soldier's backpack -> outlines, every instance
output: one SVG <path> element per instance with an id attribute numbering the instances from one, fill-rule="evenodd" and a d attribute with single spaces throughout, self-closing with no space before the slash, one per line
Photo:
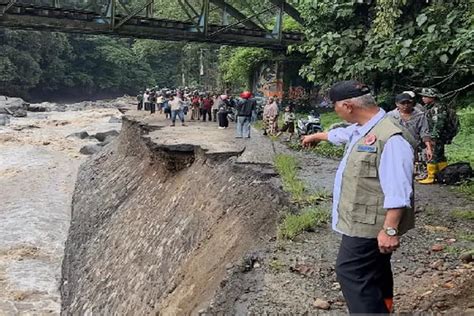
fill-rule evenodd
<path id="1" fill-rule="evenodd" d="M 441 184 L 451 185 L 458 184 L 462 182 L 470 180 L 473 174 L 472 168 L 468 162 L 459 162 L 447 166 L 441 171 L 437 175 L 437 182 Z"/>
<path id="2" fill-rule="evenodd" d="M 446 144 L 450 144 L 454 138 L 458 133 L 460 128 L 460 123 L 459 118 L 454 108 L 450 106 L 448 106 L 446 110 L 447 110 L 447 117 L 444 135 L 443 134 L 444 138 Z"/>

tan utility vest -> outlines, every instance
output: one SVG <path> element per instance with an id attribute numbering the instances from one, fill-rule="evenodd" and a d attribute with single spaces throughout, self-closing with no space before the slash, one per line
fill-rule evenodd
<path id="1" fill-rule="evenodd" d="M 383 150 L 386 143 L 389 138 L 394 135 L 402 135 L 414 148 L 415 142 L 413 138 L 408 131 L 392 118 L 385 116 L 365 135 L 352 148 L 347 160 L 347 164 L 342 177 L 342 184 L 340 198 L 338 206 L 338 221 L 336 226 L 338 230 L 347 235 L 352 237 L 375 238 L 383 227 L 386 211 L 383 207 L 384 201 L 384 195 L 380 183 L 379 174 L 378 170 Z M 413 200 L 410 208 L 405 209 L 400 223 L 398 228 L 400 236 L 414 227 L 414 221 Z M 372 144 L 367 144 L 366 139 L 373 138 L 375 135 L 375 142 Z"/>

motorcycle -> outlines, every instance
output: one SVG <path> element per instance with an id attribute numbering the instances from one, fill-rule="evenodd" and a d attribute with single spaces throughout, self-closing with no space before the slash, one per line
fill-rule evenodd
<path id="1" fill-rule="evenodd" d="M 310 112 L 310 113 L 307 117 L 307 119 L 299 119 L 297 122 L 296 130 L 299 137 L 307 135 L 310 135 L 318 132 L 322 132 L 323 130 L 319 113 Z"/>

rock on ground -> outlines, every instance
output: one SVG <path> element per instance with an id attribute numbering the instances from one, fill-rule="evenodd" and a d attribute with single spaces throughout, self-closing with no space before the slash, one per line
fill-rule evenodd
<path id="1" fill-rule="evenodd" d="M 97 144 L 89 144 L 82 147 L 79 152 L 82 154 L 87 155 L 92 155 L 98 152 L 102 149 L 102 146 L 101 146 Z"/>
<path id="2" fill-rule="evenodd" d="M 94 138 L 96 138 L 99 142 L 103 142 L 107 139 L 105 138 L 114 137 L 115 137 L 119 135 L 119 132 L 116 130 L 109 130 L 111 131 L 101 132 L 97 133 L 93 135 L 90 136 Z"/>

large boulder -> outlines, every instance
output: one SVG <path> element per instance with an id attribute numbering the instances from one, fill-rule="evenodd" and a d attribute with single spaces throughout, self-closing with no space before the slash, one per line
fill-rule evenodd
<path id="1" fill-rule="evenodd" d="M 18 110 L 25 110 L 27 109 L 29 104 L 24 101 L 23 99 L 4 96 L 0 96 L 0 114 L 8 114 L 12 115 Z"/>
<path id="2" fill-rule="evenodd" d="M 52 109 L 56 106 L 54 103 L 42 102 L 43 103 L 31 104 L 28 107 L 28 111 L 33 112 L 47 112 L 52 111 Z"/>

